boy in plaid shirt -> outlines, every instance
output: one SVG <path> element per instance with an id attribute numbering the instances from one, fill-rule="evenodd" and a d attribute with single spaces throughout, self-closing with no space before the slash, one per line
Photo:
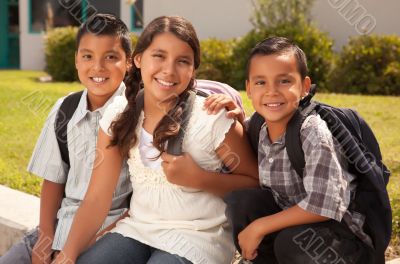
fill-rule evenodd
<path id="1" fill-rule="evenodd" d="M 373 248 L 371 239 L 362 229 L 365 217 L 349 208 L 351 198 L 356 186 L 355 177 L 347 171 L 347 163 L 325 122 L 316 113 L 308 116 L 301 127 L 300 135 L 306 163 L 302 177 L 297 174 L 290 162 L 285 145 L 285 134 L 288 123 L 297 109 L 301 98 L 307 95 L 311 85 L 311 81 L 307 74 L 306 56 L 302 50 L 285 38 L 273 37 L 265 40 L 256 45 L 249 57 L 247 69 L 246 91 L 255 109 L 265 120 L 260 132 L 258 151 L 259 174 L 261 189 L 250 189 L 234 191 L 226 197 L 227 206 L 227 215 L 233 227 L 235 244 L 245 260 L 251 260 L 256 263 L 371 263 L 373 259 L 372 254 Z"/>

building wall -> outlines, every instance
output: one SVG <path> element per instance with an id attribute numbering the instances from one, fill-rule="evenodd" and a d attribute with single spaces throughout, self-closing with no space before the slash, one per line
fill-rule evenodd
<path id="1" fill-rule="evenodd" d="M 162 15 L 179 15 L 184 17 L 191 21 L 195 28 L 200 39 L 215 37 L 221 39 L 227 39 L 244 35 L 252 28 L 252 26 L 249 20 L 252 10 L 252 0 L 205 0 L 201 1 L 197 0 L 144 0 L 144 5 L 143 9 L 144 17 L 144 25 L 148 24 L 153 19 Z"/>
<path id="2" fill-rule="evenodd" d="M 44 33 L 33 33 L 29 32 L 29 0 L 19 0 L 19 7 L 20 29 L 20 68 L 24 70 L 44 70 L 45 66 L 44 44 L 43 41 L 44 37 Z M 129 26 L 131 22 L 131 12 L 130 10 L 131 6 L 124 0 L 120 1 L 121 9 L 120 7 L 121 12 L 120 16 L 123 21 Z"/>
<path id="3" fill-rule="evenodd" d="M 253 9 L 252 3 L 254 0 L 168 0 L 144 0 L 143 14 L 145 26 L 154 18 L 163 15 L 182 15 L 192 22 L 198 34 L 200 39 L 215 37 L 221 39 L 227 39 L 244 35 L 251 29 L 252 25 L 249 20 Z M 334 49 L 339 50 L 347 41 L 349 36 L 360 34 L 364 25 L 369 33 L 386 34 L 395 34 L 400 35 L 400 16 L 396 15 L 400 7 L 400 2 L 396 0 L 316 0 L 312 12 L 314 20 L 319 27 L 330 34 L 335 40 Z M 21 60 L 21 69 L 31 69 L 40 70 L 44 69 L 43 34 L 29 33 L 29 23 L 28 0 L 20 0 L 20 20 L 21 34 L 20 38 Z M 130 27 L 131 23 L 131 7 L 126 0 L 120 0 L 122 20 Z M 375 21 L 375 26 L 371 27 L 371 21 Z"/>
<path id="4" fill-rule="evenodd" d="M 335 41 L 334 49 L 338 50 L 345 44 L 347 43 L 349 37 L 359 35 L 364 26 L 368 33 L 383 34 L 393 34 L 400 35 L 400 17 L 397 12 L 400 11 L 400 1 L 396 0 L 383 0 L 379 1 L 373 0 L 316 0 L 313 10 L 313 17 L 315 21 L 321 29 L 329 33 Z M 353 14 L 352 10 L 357 10 Z M 375 21 L 375 27 L 372 22 Z"/>

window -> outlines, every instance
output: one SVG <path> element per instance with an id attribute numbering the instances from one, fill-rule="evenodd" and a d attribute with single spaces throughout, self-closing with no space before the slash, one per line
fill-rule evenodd
<path id="1" fill-rule="evenodd" d="M 120 17 L 120 6 L 119 1 L 91 0 L 30 0 L 30 10 L 31 14 L 30 19 L 30 32 L 40 32 L 53 27 L 73 26 L 77 26 L 86 21 L 87 18 L 96 13 L 101 12 L 110 13 Z"/>
<path id="2" fill-rule="evenodd" d="M 71 25 L 75 26 L 79 26 L 82 15 L 81 1 L 73 1 L 77 3 L 74 5 L 70 5 L 68 9 L 59 4 L 68 1 L 48 0 L 31 0 L 30 13 L 31 11 L 30 30 L 32 32 L 40 32 L 52 27 L 59 27 Z"/>
<path id="3" fill-rule="evenodd" d="M 102 0 L 88 0 L 88 5 L 90 2 L 90 5 L 94 7 L 96 13 L 107 13 L 115 15 L 115 16 L 120 17 L 120 1 L 112 0 L 114 1 L 106 0 L 108 1 Z M 89 16 L 93 14 L 87 14 L 87 17 L 91 17 Z"/>
<path id="4" fill-rule="evenodd" d="M 131 9 L 132 15 L 132 31 L 144 29 L 143 28 L 143 0 L 135 0 L 132 5 L 132 11 Z"/>

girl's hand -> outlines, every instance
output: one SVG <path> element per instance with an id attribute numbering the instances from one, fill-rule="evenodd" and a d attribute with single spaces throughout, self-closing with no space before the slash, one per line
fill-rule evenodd
<path id="1" fill-rule="evenodd" d="M 238 242 L 241 249 L 241 253 L 243 258 L 247 260 L 252 260 L 256 258 L 257 256 L 257 249 L 264 236 L 259 230 L 258 224 L 257 220 L 256 220 L 246 227 L 243 231 L 239 233 L 238 238 Z"/>
<path id="2" fill-rule="evenodd" d="M 218 113 L 221 109 L 225 108 L 228 111 L 226 115 L 229 118 L 237 118 L 239 122 L 243 124 L 243 122 L 245 118 L 245 116 L 242 110 L 235 102 L 230 96 L 223 94 L 213 94 L 209 96 L 205 100 L 204 104 L 203 109 L 207 110 L 208 115 L 209 114 L 214 114 Z"/>
<path id="3" fill-rule="evenodd" d="M 201 189 L 201 177 L 199 176 L 203 171 L 195 162 L 192 158 L 188 153 L 183 153 L 183 155 L 177 156 L 171 155 L 165 152 L 161 155 L 162 161 L 163 159 L 162 166 L 163 170 L 166 177 L 169 182 L 174 184 L 191 188 Z"/>

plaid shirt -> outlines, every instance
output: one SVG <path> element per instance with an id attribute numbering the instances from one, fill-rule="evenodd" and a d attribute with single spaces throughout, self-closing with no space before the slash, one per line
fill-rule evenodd
<path id="1" fill-rule="evenodd" d="M 355 177 L 347 171 L 347 163 L 340 151 L 340 147 L 337 141 L 333 137 L 326 124 L 318 115 L 310 115 L 303 123 L 300 134 L 306 164 L 304 169 L 303 178 L 299 177 L 290 162 L 285 145 L 285 135 L 272 144 L 269 139 L 266 124 L 261 127 L 258 154 L 260 181 L 261 187 L 270 188 L 277 204 L 284 210 L 296 205 L 305 210 L 340 222 L 343 219 L 353 233 L 368 245 L 372 247 L 372 240 L 362 229 L 365 217 L 359 213 L 348 209 L 353 192 L 356 188 Z"/>

